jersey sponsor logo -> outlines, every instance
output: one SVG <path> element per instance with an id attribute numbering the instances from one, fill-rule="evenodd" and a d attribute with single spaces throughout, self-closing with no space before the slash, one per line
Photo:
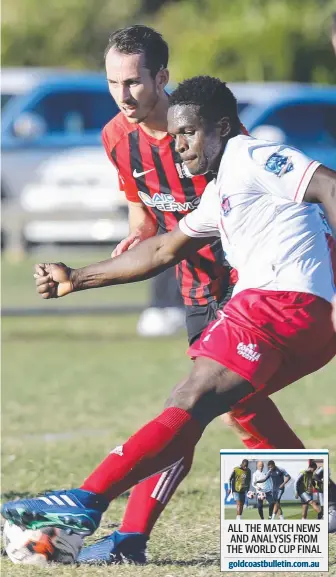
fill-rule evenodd
<path id="1" fill-rule="evenodd" d="M 157 209 L 163 212 L 188 212 L 194 210 L 198 205 L 200 201 L 199 197 L 194 198 L 192 201 L 181 202 L 177 201 L 173 195 L 171 194 L 155 193 L 152 197 L 146 193 L 138 190 L 138 196 L 146 206 Z"/>
<path id="2" fill-rule="evenodd" d="M 255 362 L 259 360 L 262 354 L 258 352 L 256 344 L 252 344 L 250 343 L 247 345 L 242 342 L 240 342 L 237 347 L 237 352 L 239 355 L 252 362 Z"/>
<path id="3" fill-rule="evenodd" d="M 223 197 L 221 201 L 221 205 L 222 211 L 224 216 L 227 216 L 231 210 L 230 202 L 228 197 Z"/>
<path id="4" fill-rule="evenodd" d="M 279 177 L 280 177 L 294 169 L 293 163 L 290 157 L 285 156 L 278 153 L 273 153 L 267 160 L 265 166 L 265 170 L 269 171 Z"/>
<path id="5" fill-rule="evenodd" d="M 137 172 L 136 168 L 135 170 L 134 168 L 133 175 L 134 178 L 138 178 L 148 173 L 154 171 L 152 170 L 156 170 L 154 168 L 141 172 Z"/>

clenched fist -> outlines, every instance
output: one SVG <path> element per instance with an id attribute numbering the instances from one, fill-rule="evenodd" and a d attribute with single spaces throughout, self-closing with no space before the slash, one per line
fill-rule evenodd
<path id="1" fill-rule="evenodd" d="M 73 291 L 73 286 L 71 280 L 71 273 L 72 269 L 68 267 L 63 263 L 43 263 L 39 264 L 36 264 L 34 268 L 34 275 L 37 291 L 41 297 L 45 299 L 58 298 L 67 295 Z"/>

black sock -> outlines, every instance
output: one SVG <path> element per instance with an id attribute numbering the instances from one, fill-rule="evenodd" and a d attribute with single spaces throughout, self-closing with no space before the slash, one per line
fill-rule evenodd
<path id="1" fill-rule="evenodd" d="M 273 512 L 274 508 L 274 504 L 270 504 L 269 507 L 269 517 L 272 517 Z"/>
<path id="2" fill-rule="evenodd" d="M 262 520 L 264 519 L 263 506 L 263 501 L 259 499 L 258 498 L 257 505 L 259 515 Z"/>

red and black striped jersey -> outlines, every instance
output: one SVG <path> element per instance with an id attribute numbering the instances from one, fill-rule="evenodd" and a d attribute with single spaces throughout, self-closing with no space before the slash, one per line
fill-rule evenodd
<path id="1" fill-rule="evenodd" d="M 118 170 L 120 187 L 130 202 L 142 202 L 157 222 L 159 234 L 172 230 L 180 219 L 198 206 L 202 194 L 207 184 L 213 177 L 209 174 L 191 177 L 185 174 L 180 156 L 176 153 L 173 139 L 169 134 L 159 140 L 152 137 L 143 131 L 139 124 L 132 124 L 120 113 L 104 127 L 102 135 L 104 147 L 109 158 Z M 185 305 L 205 305 L 212 300 L 223 300 L 230 284 L 230 268 L 224 257 L 220 238 L 200 250 L 191 257 L 177 265 L 177 275 Z"/>

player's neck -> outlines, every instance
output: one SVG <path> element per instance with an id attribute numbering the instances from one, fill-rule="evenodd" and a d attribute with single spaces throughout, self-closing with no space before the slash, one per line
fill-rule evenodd
<path id="1" fill-rule="evenodd" d="M 223 144 L 222 149 L 216 160 L 211 168 L 211 171 L 216 175 L 218 172 L 221 162 L 223 156 L 226 148 L 227 144 L 231 138 L 233 138 L 239 134 L 241 133 L 237 131 L 229 134 L 231 135 L 223 140 Z"/>
<path id="2" fill-rule="evenodd" d="M 146 121 L 141 122 L 140 125 L 143 131 L 152 137 L 159 140 L 163 138 L 167 135 L 167 123 L 168 101 L 168 96 L 165 92 L 158 100 L 155 106 L 145 120 Z"/>

